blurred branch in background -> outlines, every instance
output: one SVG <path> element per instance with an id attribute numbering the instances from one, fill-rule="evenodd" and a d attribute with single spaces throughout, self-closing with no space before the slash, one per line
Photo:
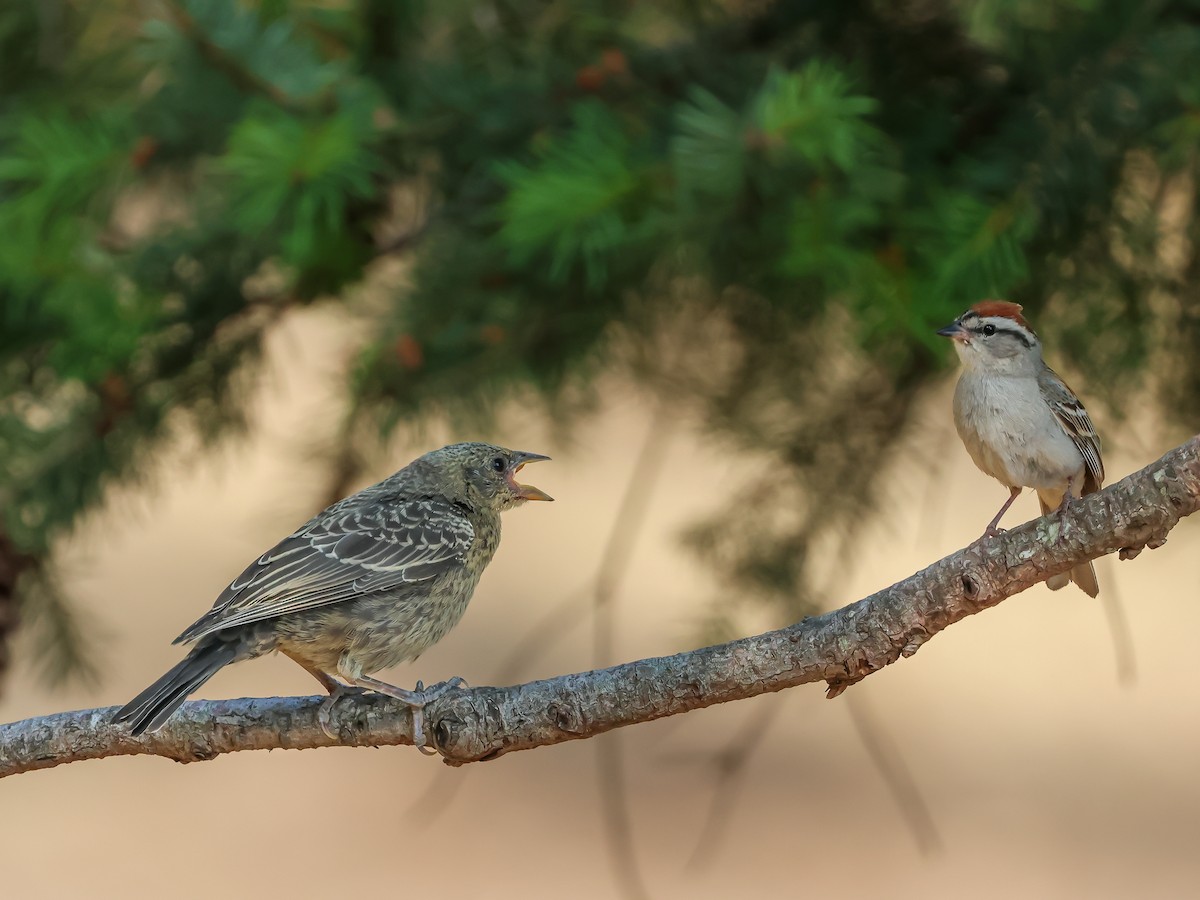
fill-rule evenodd
<path id="1" fill-rule="evenodd" d="M 661 400 L 655 405 L 645 438 L 634 460 L 633 469 L 620 501 L 613 527 L 602 553 L 595 578 L 593 596 L 594 657 L 597 668 L 612 663 L 616 652 L 616 600 L 618 587 L 626 573 L 665 461 L 674 426 L 668 402 Z M 619 733 L 597 742 L 597 768 L 599 796 L 609 850 L 618 882 L 625 896 L 632 898 L 650 897 L 638 864 L 631 812 L 624 774 L 624 750 Z"/>
<path id="2" fill-rule="evenodd" d="M 782 712 L 786 698 L 780 697 L 761 706 L 749 719 L 748 725 L 740 729 L 709 761 L 715 769 L 715 782 L 709 810 L 689 862 L 690 866 L 700 868 L 712 860 L 722 837 L 727 831 L 744 777 L 756 752 L 766 745 L 766 737 Z M 881 721 L 851 696 L 846 705 L 868 757 L 893 797 L 920 851 L 928 854 L 939 848 L 941 843 L 935 824 L 922 795 L 899 749 L 889 737 Z M 817 594 L 823 597 L 832 597 L 840 585 L 842 574 L 859 547 L 861 524 L 852 526 L 841 535 L 828 570 L 827 583 Z M 879 750 L 883 747 L 890 748 L 886 755 Z M 936 478 L 937 469 L 930 476 Z"/>
<path id="3" fill-rule="evenodd" d="M 712 862 L 723 838 L 729 831 L 738 793 L 742 787 L 754 753 L 763 747 L 767 734 L 782 712 L 786 697 L 778 697 L 769 702 L 765 701 L 751 714 L 725 746 L 715 753 L 688 754 L 683 758 L 689 762 L 698 759 L 714 770 L 714 782 L 708 811 L 688 862 L 689 868 L 702 869 Z"/>
<path id="4" fill-rule="evenodd" d="M 941 849 L 942 842 L 934 820 L 905 760 L 898 747 L 891 741 L 864 697 L 848 697 L 847 708 L 864 748 L 892 794 L 900 814 L 909 828 L 920 853 L 931 854 Z"/>
<path id="5" fill-rule="evenodd" d="M 702 871 L 713 862 L 722 839 L 731 826 L 733 810 L 755 752 L 765 746 L 768 733 L 782 713 L 786 697 L 779 697 L 763 704 L 751 715 L 735 737 L 714 756 L 705 754 L 702 758 L 715 768 L 715 783 L 708 813 L 688 863 L 689 867 Z M 898 746 L 889 738 L 887 730 L 862 697 L 853 695 L 846 698 L 846 709 L 870 761 L 895 801 L 898 810 L 920 853 L 928 855 L 941 849 L 942 842 L 931 812 Z"/>
<path id="6" fill-rule="evenodd" d="M 1137 657 L 1132 632 L 1120 593 L 1117 588 L 1118 578 L 1109 578 L 1106 582 L 1106 588 L 1100 599 L 1112 641 L 1118 683 L 1125 687 L 1132 687 L 1137 682 Z M 1103 568 L 1110 568 L 1101 561 Z"/>
<path id="7" fill-rule="evenodd" d="M 565 598 L 542 615 L 500 665 L 497 681 L 503 685 L 515 679 L 543 649 L 564 639 L 575 625 L 583 624 L 582 605 L 590 600 L 593 611 L 594 643 L 597 668 L 611 660 L 615 652 L 614 600 L 618 583 L 626 573 L 664 463 L 673 425 L 666 403 L 656 404 L 646 435 L 621 498 L 591 586 Z M 616 877 L 627 897 L 648 896 L 637 862 L 620 752 L 613 736 L 597 745 L 600 804 Z M 411 806 L 426 821 L 444 811 L 463 783 L 462 778 L 440 777 Z"/>
<path id="8" fill-rule="evenodd" d="M 20 553 L 0 531 L 0 672 L 6 670 L 9 664 L 9 636 L 18 627 L 19 605 L 16 589 L 17 579 L 35 562 L 28 555 Z"/>
<path id="9" fill-rule="evenodd" d="M 831 699 L 883 667 L 912 655 L 939 631 L 1085 560 L 1116 552 L 1125 560 L 1162 545 L 1175 524 L 1200 509 L 1200 438 L 1199 434 L 1140 471 L 1073 504 L 1065 514 L 1054 513 L 1003 534 L 981 540 L 885 590 L 843 608 L 773 632 L 684 653 L 507 688 L 477 688 L 448 693 L 425 709 L 436 748 L 450 766 L 495 759 L 506 753 L 591 737 L 613 729 L 822 680 Z M 334 711 L 338 740 L 326 733 L 316 717 L 322 698 L 192 702 L 161 731 L 132 738 L 125 728 L 108 725 L 113 708 L 32 719 L 0 727 L 0 776 L 114 755 L 155 754 L 190 762 L 238 750 L 278 747 L 377 746 L 412 742 L 411 715 L 383 696 L 362 695 Z"/>

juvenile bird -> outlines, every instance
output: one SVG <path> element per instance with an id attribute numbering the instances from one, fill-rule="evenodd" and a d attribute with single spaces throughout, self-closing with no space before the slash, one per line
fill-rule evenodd
<path id="1" fill-rule="evenodd" d="M 956 430 L 978 468 L 1010 488 L 1010 496 L 986 528 L 984 536 L 998 533 L 998 522 L 1026 486 L 1037 491 L 1043 515 L 1053 509 L 1065 510 L 1073 498 L 1099 491 L 1104 479 L 1100 442 L 1088 413 L 1070 387 L 1044 362 L 1040 342 L 1015 303 L 991 300 L 976 304 L 936 333 L 952 340 L 963 367 L 954 395 L 953 408 Z M 1071 581 L 1094 598 L 1100 589 L 1090 561 L 1046 581 L 1054 591 Z"/>
<path id="2" fill-rule="evenodd" d="M 248 566 L 217 598 L 212 609 L 182 633 L 174 643 L 196 643 L 183 660 L 119 711 L 113 722 L 130 722 L 133 735 L 160 728 L 184 700 L 226 665 L 278 650 L 308 670 L 329 693 L 319 712 L 320 725 L 333 737 L 329 711 L 342 694 L 363 688 L 399 699 L 413 708 L 414 744 L 424 747 L 422 707 L 463 682 L 458 678 L 413 692 L 370 677 L 370 673 L 414 659 L 446 635 L 464 613 L 482 573 L 495 554 L 501 535 L 500 513 L 529 500 L 552 500 L 545 492 L 514 480 L 523 465 L 549 457 L 480 443 L 457 443 L 423 455 L 385 480 L 331 505 Z"/>

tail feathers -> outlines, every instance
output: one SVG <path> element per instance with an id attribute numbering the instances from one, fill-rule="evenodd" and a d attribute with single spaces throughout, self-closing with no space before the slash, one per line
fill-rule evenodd
<path id="1" fill-rule="evenodd" d="M 1073 568 L 1067 572 L 1053 576 L 1046 581 L 1047 586 L 1052 590 L 1058 590 L 1070 583 L 1074 583 L 1089 596 L 1094 597 L 1098 596 L 1099 590 L 1098 582 L 1094 567 L 1090 561 Z M 1063 495 L 1059 493 L 1057 502 L 1053 502 L 1055 496 L 1039 491 L 1039 501 L 1043 516 L 1056 509 L 1061 500 Z"/>
<path id="2" fill-rule="evenodd" d="M 198 689 L 223 667 L 238 658 L 238 643 L 215 637 L 198 645 L 178 664 L 127 704 L 113 717 L 113 723 L 130 722 L 132 736 L 159 729 L 192 692 Z"/>
<path id="3" fill-rule="evenodd" d="M 1070 570 L 1070 580 L 1091 597 L 1096 598 L 1099 593 L 1099 585 L 1093 564 L 1089 561 Z"/>

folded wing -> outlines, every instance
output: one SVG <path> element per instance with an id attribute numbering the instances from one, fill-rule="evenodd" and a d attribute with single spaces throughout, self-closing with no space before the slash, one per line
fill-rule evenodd
<path id="1" fill-rule="evenodd" d="M 256 560 L 220 594 L 211 610 L 176 639 L 175 643 L 189 642 L 219 630 L 340 602 L 360 595 L 381 592 L 433 578 L 460 565 L 474 538 L 474 530 L 462 512 L 444 500 L 429 498 L 359 508 L 336 506 L 326 516 L 318 517 Z"/>
<path id="2" fill-rule="evenodd" d="M 1076 395 L 1056 373 L 1046 367 L 1039 378 L 1039 384 L 1054 414 L 1083 457 L 1086 469 L 1085 480 L 1080 491 L 1081 495 L 1098 491 L 1103 484 L 1105 474 L 1101 454 L 1100 441 L 1089 415 Z"/>

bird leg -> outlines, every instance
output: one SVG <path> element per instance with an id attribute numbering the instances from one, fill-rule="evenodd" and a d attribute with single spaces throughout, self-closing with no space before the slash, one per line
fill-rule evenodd
<path id="1" fill-rule="evenodd" d="M 411 708 L 412 713 L 413 729 L 413 743 L 423 754 L 432 755 L 438 751 L 430 746 L 425 735 L 423 710 L 425 706 L 440 698 L 450 691 L 467 685 L 465 680 L 457 676 L 425 689 L 423 683 L 418 680 L 415 690 L 411 691 L 368 676 L 345 671 L 339 666 L 339 674 L 353 684 L 399 700 Z"/>
<path id="2" fill-rule="evenodd" d="M 344 684 L 323 671 L 313 666 L 306 661 L 285 650 L 280 651 L 287 656 L 311 674 L 322 686 L 329 693 L 329 697 L 324 701 L 318 711 L 318 721 L 325 734 L 332 739 L 338 740 L 339 736 L 332 726 L 331 712 L 338 699 L 343 696 L 363 693 L 367 689 L 357 686 Z"/>
<path id="3" fill-rule="evenodd" d="M 340 736 L 334 729 L 331 716 L 332 709 L 338 700 L 343 696 L 365 693 L 365 689 L 357 686 L 343 684 L 335 680 L 329 679 L 333 687 L 329 690 L 330 695 L 322 704 L 318 711 L 318 721 L 325 734 L 336 740 L 340 740 Z"/>
<path id="4" fill-rule="evenodd" d="M 1022 491 L 1021 487 L 1015 486 L 1010 488 L 1010 497 L 1002 506 L 998 512 L 988 525 L 980 539 L 1003 533 L 1004 530 L 997 527 L 1000 520 L 1015 501 Z"/>
<path id="5" fill-rule="evenodd" d="M 339 664 L 338 674 L 350 684 L 343 683 L 305 660 L 285 650 L 280 650 L 286 655 L 310 673 L 330 695 L 318 710 L 318 721 L 322 729 L 331 739 L 338 740 L 339 736 L 332 725 L 331 712 L 336 703 L 342 696 L 372 691 L 397 699 L 409 706 L 412 711 L 414 744 L 423 754 L 431 755 L 437 752 L 428 746 L 424 732 L 423 708 L 451 691 L 466 686 L 465 680 L 457 676 L 426 688 L 418 680 L 415 690 L 411 691 L 362 674 L 358 666 L 343 659 Z"/>
<path id="6" fill-rule="evenodd" d="M 1067 486 L 1057 510 L 1060 521 L 1066 516 L 1072 503 L 1075 498 L 1073 495 L 1072 490 L 1075 478 L 1072 476 L 1067 479 Z"/>

